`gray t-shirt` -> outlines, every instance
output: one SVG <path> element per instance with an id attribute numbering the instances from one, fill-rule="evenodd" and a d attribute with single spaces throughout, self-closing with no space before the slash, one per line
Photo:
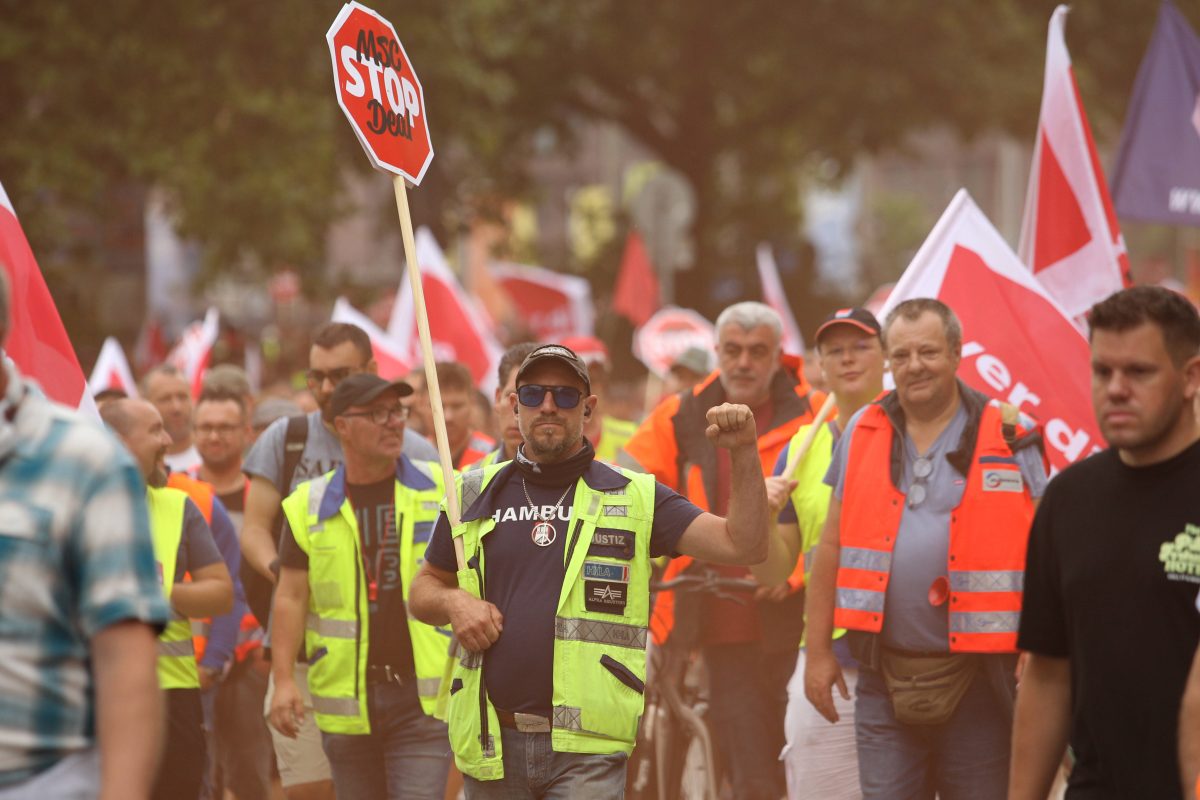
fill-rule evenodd
<path id="1" fill-rule="evenodd" d="M 961 405 L 957 413 L 926 453 L 918 454 L 911 437 L 905 435 L 905 461 L 899 488 L 908 497 L 914 478 L 914 465 L 920 456 L 930 464 L 932 471 L 921 481 L 925 486 L 925 498 L 914 507 L 905 503 L 892 555 L 890 576 L 885 599 L 885 614 L 882 636 L 888 646 L 915 651 L 947 652 L 949 628 L 948 602 L 937 606 L 930 603 L 930 588 L 940 578 L 947 578 L 950 514 L 961 503 L 966 480 L 946 459 L 946 454 L 956 449 L 968 419 L 966 408 Z M 854 415 L 836 445 L 825 481 L 839 500 L 843 497 L 848 447 L 864 408 Z M 1047 478 L 1041 456 L 1036 447 L 1027 447 L 1014 454 L 1031 497 L 1039 499 L 1045 490 Z M 1032 421 L 1023 416 L 1023 424 L 1032 427 Z"/>
<path id="2" fill-rule="evenodd" d="M 281 418 L 272 423 L 259 437 L 244 460 L 243 471 L 251 477 L 258 476 L 268 479 L 280 490 L 281 495 L 287 496 L 301 483 L 324 474 L 340 466 L 343 460 L 342 446 L 336 436 L 323 424 L 320 410 L 308 414 L 308 436 L 290 485 L 286 487 L 281 486 L 288 418 Z M 438 461 L 437 449 L 420 435 L 407 428 L 405 430 L 403 451 L 410 459 L 420 461 Z"/>

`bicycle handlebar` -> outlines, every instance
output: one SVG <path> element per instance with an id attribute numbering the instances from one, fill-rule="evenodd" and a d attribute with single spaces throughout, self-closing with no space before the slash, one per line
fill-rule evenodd
<path id="1" fill-rule="evenodd" d="M 708 572 L 698 575 L 681 575 L 668 581 L 653 581 L 650 585 L 651 591 L 682 591 L 699 592 L 706 591 L 710 592 L 733 591 L 753 591 L 760 587 L 760 583 L 748 578 L 738 578 L 721 576 L 712 572 Z"/>

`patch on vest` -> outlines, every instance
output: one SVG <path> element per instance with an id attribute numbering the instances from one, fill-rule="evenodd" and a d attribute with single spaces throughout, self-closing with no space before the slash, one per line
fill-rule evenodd
<path id="1" fill-rule="evenodd" d="M 633 531 L 597 528 L 594 532 L 588 550 L 588 555 L 602 556 L 628 560 L 633 559 L 635 539 Z"/>
<path id="2" fill-rule="evenodd" d="M 615 582 L 589 580 L 584 582 L 585 594 L 585 606 L 588 611 L 601 613 L 618 614 L 624 614 L 627 598 L 628 584 Z"/>
<path id="3" fill-rule="evenodd" d="M 630 566 L 589 561 L 585 561 L 583 568 L 584 579 L 623 583 L 629 583 Z"/>
<path id="4" fill-rule="evenodd" d="M 1184 531 L 1176 535 L 1172 540 L 1165 542 L 1160 546 L 1159 559 L 1169 580 L 1193 583 L 1200 583 L 1200 525 L 1187 524 Z M 1200 599 L 1196 602 L 1200 608 Z"/>
<path id="5" fill-rule="evenodd" d="M 1020 493 L 1024 491 L 1023 477 L 1019 470 L 1003 469 L 984 469 L 982 473 L 983 491 Z"/>

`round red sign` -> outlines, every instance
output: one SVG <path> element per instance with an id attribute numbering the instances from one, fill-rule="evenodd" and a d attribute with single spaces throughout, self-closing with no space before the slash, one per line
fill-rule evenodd
<path id="1" fill-rule="evenodd" d="M 403 176 L 418 186 L 433 157 L 433 149 L 428 129 L 422 86 L 392 24 L 372 10 L 356 2 L 349 2 L 342 8 L 326 35 L 332 60 L 336 95 L 339 103 L 374 166 Z"/>
<path id="2" fill-rule="evenodd" d="M 690 347 L 698 347 L 708 352 L 712 350 L 716 339 L 714 325 L 694 310 L 669 306 L 659 310 L 634 333 L 634 353 L 648 368 L 660 377 L 665 377 L 675 359 Z"/>

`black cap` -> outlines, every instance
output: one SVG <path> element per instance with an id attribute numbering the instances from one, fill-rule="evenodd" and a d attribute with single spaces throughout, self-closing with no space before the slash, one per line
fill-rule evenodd
<path id="1" fill-rule="evenodd" d="M 877 337 L 881 336 L 881 325 L 873 314 L 865 308 L 857 307 L 837 310 L 826 319 L 817 330 L 816 337 L 818 344 L 823 332 L 836 325 L 850 325 Z"/>
<path id="2" fill-rule="evenodd" d="M 522 377 L 534 364 L 551 360 L 556 361 L 569 367 L 582 381 L 586 390 L 585 395 L 591 393 L 589 372 L 587 366 L 575 352 L 564 346 L 557 344 L 547 344 L 539 347 L 531 352 L 524 360 L 520 366 L 516 375 L 515 385 L 520 386 Z"/>
<path id="3" fill-rule="evenodd" d="M 413 393 L 413 388 L 403 380 L 388 381 L 372 373 L 357 373 L 346 378 L 338 384 L 332 395 L 330 409 L 332 417 L 340 416 L 353 406 L 368 404 L 387 391 L 396 389 L 399 397 L 405 397 Z"/>

